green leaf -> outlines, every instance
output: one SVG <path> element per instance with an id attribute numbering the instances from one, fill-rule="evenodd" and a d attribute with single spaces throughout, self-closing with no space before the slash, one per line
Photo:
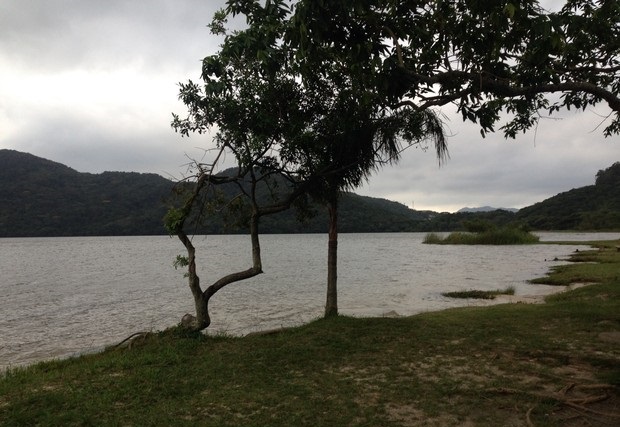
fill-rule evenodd
<path id="1" fill-rule="evenodd" d="M 511 3 L 507 3 L 504 7 L 503 11 L 505 16 L 509 18 L 509 19 L 513 19 L 516 11 L 516 9 L 515 5 Z"/>
<path id="2" fill-rule="evenodd" d="M 177 255 L 174 261 L 173 262 L 173 267 L 176 269 L 185 267 L 189 265 L 189 261 L 188 257 L 180 255 Z"/>

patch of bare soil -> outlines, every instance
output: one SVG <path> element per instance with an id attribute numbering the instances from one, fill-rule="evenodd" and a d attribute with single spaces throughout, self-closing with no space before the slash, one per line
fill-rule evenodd
<path id="1" fill-rule="evenodd" d="M 476 426 L 477 410 L 492 416 L 503 426 L 516 426 L 557 425 L 569 427 L 586 426 L 620 426 L 620 390 L 615 386 L 598 382 L 595 367 L 572 357 L 560 365 L 551 355 L 534 353 L 525 357 L 506 352 L 487 357 L 481 356 L 475 363 L 465 362 L 460 358 L 454 358 L 453 363 L 446 363 L 445 357 L 417 364 L 411 373 L 418 379 L 431 382 L 435 379 L 436 363 L 441 363 L 442 374 L 459 380 L 464 389 L 475 389 L 487 395 L 488 399 L 484 407 L 461 407 L 458 413 L 470 413 L 466 419 L 447 413 L 432 417 L 422 409 L 423 402 L 396 403 L 392 402 L 385 407 L 389 419 L 403 426 Z M 496 387 L 492 385 L 497 378 L 504 378 L 506 387 Z M 460 401 L 459 396 L 453 396 L 456 405 L 467 405 L 466 400 Z M 506 404 L 506 397 L 515 396 L 515 404 Z"/>
<path id="2" fill-rule="evenodd" d="M 542 354 L 538 355 L 534 353 L 528 361 L 520 360 L 527 364 L 518 371 L 544 372 L 543 366 L 552 367 L 549 374 L 539 378 L 534 375 L 522 375 L 520 390 L 548 405 L 544 407 L 536 405 L 529 407 L 525 415 L 527 426 L 536 426 L 535 419 L 546 418 L 554 424 L 568 427 L 579 426 L 620 426 L 620 390 L 615 386 L 598 382 L 596 375 L 596 368 L 589 363 L 583 362 L 578 358 L 568 357 L 565 362 L 559 365 L 555 365 L 552 355 Z M 556 356 L 557 360 L 562 359 L 561 355 Z M 532 369 L 527 368 L 528 363 Z"/>
<path id="3" fill-rule="evenodd" d="M 602 341 L 611 343 L 620 344 L 620 331 L 611 331 L 607 332 L 602 332 L 598 334 L 598 339 Z"/>
<path id="4" fill-rule="evenodd" d="M 548 406 L 544 410 L 549 412 L 542 413 L 543 409 L 533 404 L 524 415 L 528 427 L 537 425 L 534 420 L 542 416 L 555 424 L 567 427 L 588 426 L 620 426 L 620 390 L 613 385 L 596 382 L 595 367 L 587 363 L 571 358 L 568 364 L 554 367 L 551 374 L 545 378 L 540 378 L 536 388 L 531 388 L 529 394 L 547 403 L 552 403 L 550 411 Z M 528 362 L 533 364 L 546 364 L 544 358 L 538 359 L 534 358 Z M 533 373 L 539 369 L 532 369 Z M 531 382 L 535 378 L 530 378 Z"/>
<path id="5" fill-rule="evenodd" d="M 416 408 L 415 405 L 387 405 L 386 410 L 389 419 L 402 425 L 408 427 L 423 427 L 421 426 L 436 427 L 454 426 L 465 427 L 475 427 L 475 423 L 469 420 L 461 420 L 449 414 L 445 414 L 433 417 L 429 417 L 422 411 Z"/>

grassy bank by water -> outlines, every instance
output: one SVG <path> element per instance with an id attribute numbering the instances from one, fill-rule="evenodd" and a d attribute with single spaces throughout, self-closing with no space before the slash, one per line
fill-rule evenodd
<path id="1" fill-rule="evenodd" d="M 581 259 L 605 264 L 572 264 L 554 272 L 562 283 L 590 278 L 601 283 L 548 297 L 545 305 L 512 304 L 447 310 L 397 319 L 386 318 L 364 319 L 338 317 L 271 334 L 243 337 L 208 337 L 171 330 L 136 341 L 130 348 L 110 349 L 103 353 L 11 370 L 0 381 L 0 426 L 61 425 L 297 426 L 528 426 L 617 425 L 620 420 L 620 253 L 615 248 L 616 243 L 576 255 Z"/>

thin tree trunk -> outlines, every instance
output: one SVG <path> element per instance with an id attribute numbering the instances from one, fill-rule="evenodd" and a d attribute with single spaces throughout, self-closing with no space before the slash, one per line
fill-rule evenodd
<path id="1" fill-rule="evenodd" d="M 328 204 L 329 217 L 328 250 L 328 263 L 327 286 L 327 294 L 325 310 L 325 317 L 338 316 L 337 289 L 337 261 L 338 239 L 338 193 L 336 190 L 330 197 Z"/>
<path id="2" fill-rule="evenodd" d="M 208 311 L 208 303 L 210 296 L 205 296 L 200 286 L 200 279 L 196 272 L 195 249 L 190 239 L 183 231 L 179 231 L 177 235 L 187 250 L 188 256 L 188 283 L 194 298 L 196 316 L 187 314 L 183 317 L 182 322 L 183 326 L 189 329 L 196 330 L 202 330 L 206 328 L 210 325 L 210 319 Z"/>

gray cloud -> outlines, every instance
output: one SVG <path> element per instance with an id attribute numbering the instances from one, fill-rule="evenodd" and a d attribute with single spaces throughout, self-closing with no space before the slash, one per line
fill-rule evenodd
<path id="1" fill-rule="evenodd" d="M 422 153 L 418 150 L 407 151 L 399 165 L 382 171 L 363 188 L 361 193 L 395 199 L 419 209 L 454 210 L 464 206 L 492 205 L 502 207 L 523 207 L 570 189 L 593 184 L 596 172 L 609 166 L 620 158 L 617 138 L 604 138 L 601 133 L 592 132 L 597 123 L 598 115 L 587 113 L 565 115 L 563 120 L 543 121 L 536 132 L 532 131 L 513 140 L 505 140 L 499 133 L 481 138 L 475 125 L 459 122 L 455 115 L 450 125 L 455 134 L 449 141 L 451 157 L 445 165 L 439 168 L 431 152 Z"/>
<path id="2" fill-rule="evenodd" d="M 139 64 L 146 70 L 155 71 L 164 66 L 195 66 L 202 57 L 215 51 L 219 41 L 210 36 L 206 27 L 220 2 L 193 0 L 172 1 L 168 0 L 133 1 L 113 0 L 104 2 L 93 0 L 4 0 L 0 17 L 0 49 L 12 63 L 38 72 L 53 72 L 67 68 L 108 69 L 130 64 Z"/>

